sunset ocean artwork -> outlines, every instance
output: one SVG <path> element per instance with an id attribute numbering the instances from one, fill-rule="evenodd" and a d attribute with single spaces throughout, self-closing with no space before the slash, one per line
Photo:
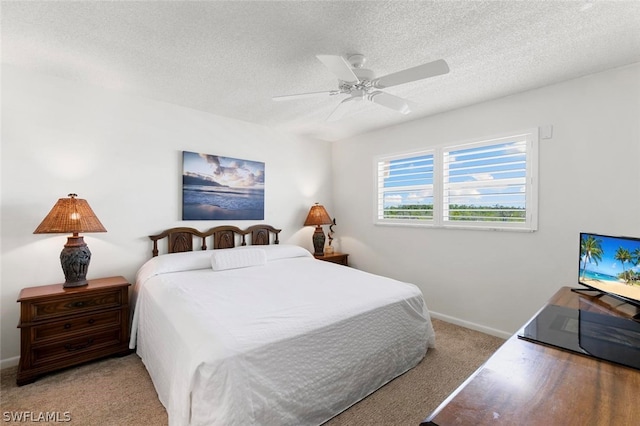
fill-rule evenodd
<path id="1" fill-rule="evenodd" d="M 261 162 L 246 160 L 215 155 L 183 151 L 183 207 L 182 220 L 264 220 L 264 190 L 265 164 Z"/>

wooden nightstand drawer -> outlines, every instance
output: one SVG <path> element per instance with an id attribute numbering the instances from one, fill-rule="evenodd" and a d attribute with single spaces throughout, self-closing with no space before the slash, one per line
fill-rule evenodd
<path id="1" fill-rule="evenodd" d="M 122 334 L 120 328 L 113 328 L 94 334 L 87 334 L 71 339 L 58 341 L 50 344 L 39 346 L 33 345 L 31 351 L 31 359 L 33 367 L 37 367 L 43 364 L 47 364 L 69 358 L 74 358 L 82 354 L 110 347 L 118 347 L 121 342 Z"/>
<path id="2" fill-rule="evenodd" d="M 29 305 L 29 317 L 30 321 L 38 321 L 60 317 L 64 317 L 73 314 L 79 314 L 89 311 L 93 311 L 97 309 L 116 308 L 122 305 L 122 292 L 119 290 L 87 295 L 78 295 L 40 302 L 31 302 Z"/>
<path id="3" fill-rule="evenodd" d="M 35 343 L 52 338 L 57 339 L 65 338 L 78 332 L 85 333 L 89 332 L 93 329 L 97 329 L 112 326 L 119 326 L 121 323 L 121 311 L 107 311 L 109 312 L 96 313 L 62 321 L 51 322 L 40 326 L 35 326 L 31 328 L 32 333 L 32 342 Z"/>

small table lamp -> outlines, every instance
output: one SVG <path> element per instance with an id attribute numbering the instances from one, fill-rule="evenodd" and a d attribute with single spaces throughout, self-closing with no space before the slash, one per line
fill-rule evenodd
<path id="1" fill-rule="evenodd" d="M 311 207 L 303 226 L 316 226 L 316 228 L 313 235 L 314 255 L 319 256 L 324 255 L 325 236 L 321 225 L 331 224 L 332 220 L 324 207 L 318 203 Z"/>
<path id="2" fill-rule="evenodd" d="M 54 233 L 71 233 L 60 255 L 61 264 L 65 277 L 64 287 L 77 287 L 87 285 L 86 276 L 91 256 L 91 252 L 81 236 L 77 235 L 81 232 L 107 232 L 85 199 L 77 199 L 77 194 L 69 194 L 69 198 L 60 198 L 33 234 Z"/>

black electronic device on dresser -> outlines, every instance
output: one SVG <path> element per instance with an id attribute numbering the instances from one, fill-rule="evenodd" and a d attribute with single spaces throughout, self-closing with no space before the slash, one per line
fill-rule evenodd
<path id="1" fill-rule="evenodd" d="M 631 237 L 618 237 L 589 233 L 581 233 L 579 241 L 579 254 L 578 283 L 585 287 L 571 289 L 579 295 L 579 305 L 577 309 L 553 305 L 546 306 L 538 314 L 518 335 L 518 337 L 634 368 L 640 369 L 640 239 Z"/>
<path id="2" fill-rule="evenodd" d="M 590 233 L 580 233 L 578 282 L 590 290 L 608 294 L 623 301 L 640 307 L 640 238 L 620 236 L 613 236 Z"/>

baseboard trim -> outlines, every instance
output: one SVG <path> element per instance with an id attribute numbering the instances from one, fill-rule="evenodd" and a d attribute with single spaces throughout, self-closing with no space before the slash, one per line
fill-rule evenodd
<path id="1" fill-rule="evenodd" d="M 7 358 L 9 359 L 0 360 L 0 369 L 3 369 L 16 366 L 18 365 L 20 357 L 16 356 L 17 357 Z"/>
<path id="2" fill-rule="evenodd" d="M 430 311 L 431 316 L 436 319 L 437 319 L 457 325 L 474 330 L 505 339 L 505 340 L 511 337 L 514 333 L 509 333 L 505 331 L 500 330 L 484 326 L 471 322 L 447 315 L 436 312 Z"/>

